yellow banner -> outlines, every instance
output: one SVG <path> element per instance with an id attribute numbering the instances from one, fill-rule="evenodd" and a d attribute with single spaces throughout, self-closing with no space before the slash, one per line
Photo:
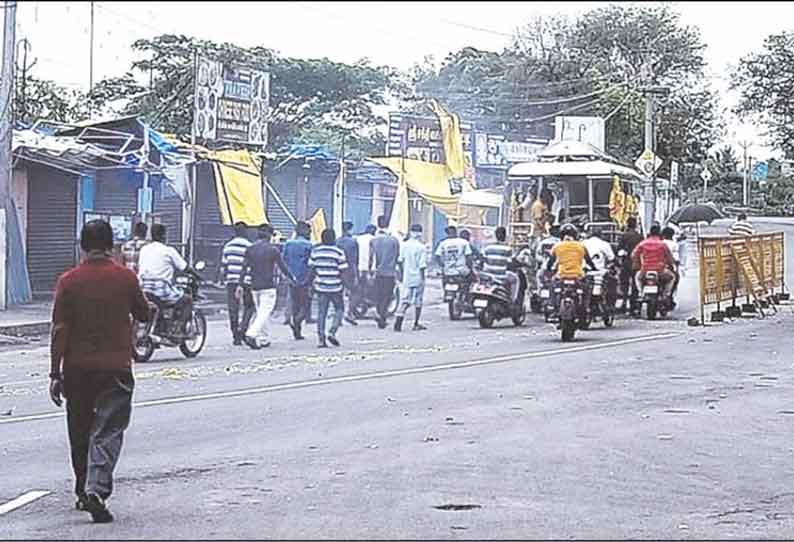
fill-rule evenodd
<path id="1" fill-rule="evenodd" d="M 404 176 L 407 188 L 415 192 L 432 204 L 449 218 L 456 220 L 459 213 L 459 197 L 451 194 L 449 183 L 449 178 L 446 166 L 442 164 L 437 164 L 410 159 L 397 158 L 372 158 L 373 161 L 387 168 L 400 178 Z"/>
<path id="2" fill-rule="evenodd" d="M 438 117 L 440 122 L 447 168 L 449 177 L 456 178 L 464 178 L 466 165 L 463 150 L 463 141 L 461 133 L 459 118 L 445 110 L 434 98 L 430 104 L 434 112 Z"/>
<path id="3" fill-rule="evenodd" d="M 213 162 L 213 168 L 219 205 L 223 224 L 230 225 L 239 222 L 244 222 L 251 226 L 257 226 L 268 222 L 265 212 L 262 191 L 261 170 L 259 162 L 248 150 L 227 150 L 225 151 L 210 151 L 206 152 L 206 158 Z"/>

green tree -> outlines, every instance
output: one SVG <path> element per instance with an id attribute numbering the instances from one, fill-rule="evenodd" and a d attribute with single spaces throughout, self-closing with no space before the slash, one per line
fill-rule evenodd
<path id="1" fill-rule="evenodd" d="M 14 105 L 15 120 L 25 123 L 32 123 L 38 120 L 45 120 L 66 123 L 75 122 L 85 117 L 85 95 L 78 90 L 72 90 L 57 84 L 53 81 L 41 79 L 28 74 L 23 82 L 21 77 L 17 77 Z"/>
<path id="2" fill-rule="evenodd" d="M 785 31 L 766 37 L 762 50 L 750 54 L 742 58 L 732 75 L 732 88 L 740 91 L 740 100 L 734 111 L 744 118 L 754 118 L 766 126 L 772 142 L 790 158 L 794 157 L 794 94 L 794 32 Z"/>
<path id="3" fill-rule="evenodd" d="M 140 114 L 159 129 L 184 136 L 190 133 L 192 117 L 194 55 L 262 70 L 269 70 L 271 75 L 270 148 L 274 150 L 299 139 L 304 132 L 318 131 L 330 140 L 317 143 L 338 144 L 343 134 L 358 135 L 385 122 L 374 113 L 374 107 L 385 104 L 397 73 L 390 68 L 374 66 L 364 59 L 352 65 L 326 59 L 302 59 L 283 57 L 264 47 L 245 48 L 229 43 L 220 43 L 183 36 L 162 35 L 149 40 L 137 40 L 132 47 L 142 58 L 133 63 L 130 75 L 106 82 L 102 89 L 105 93 L 101 96 L 93 94 L 97 104 L 124 103 L 115 110 L 124 114 Z M 147 92 L 133 84 L 135 73 L 150 75 L 152 83 Z M 369 137 L 351 137 L 351 142 L 369 142 Z M 131 99 L 125 99 L 131 89 L 136 93 Z"/>

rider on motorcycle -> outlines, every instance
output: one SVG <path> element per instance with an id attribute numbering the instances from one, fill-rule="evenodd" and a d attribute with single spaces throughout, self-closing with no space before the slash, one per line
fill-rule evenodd
<path id="1" fill-rule="evenodd" d="M 670 269 L 673 273 L 675 277 L 674 283 L 672 291 L 672 296 L 675 297 L 680 280 L 680 266 L 681 268 L 679 243 L 674 240 L 675 234 L 675 229 L 668 225 L 662 231 L 663 242 L 666 244 L 672 255 L 676 265 Z"/>
<path id="2" fill-rule="evenodd" d="M 446 282 L 446 278 L 461 278 L 466 285 L 471 282 L 474 268 L 473 253 L 472 247 L 469 241 L 458 236 L 457 228 L 453 225 L 446 228 L 447 238 L 439 244 L 434 254 L 436 263 L 441 268 L 443 281 Z"/>
<path id="3" fill-rule="evenodd" d="M 583 243 L 579 241 L 579 232 L 574 224 L 565 224 L 561 229 L 562 241 L 553 247 L 546 269 L 553 272 L 555 263 L 559 262 L 558 270 L 554 290 L 556 290 L 562 280 L 574 280 L 581 281 L 585 276 L 584 264 L 586 263 L 590 270 L 597 270 L 595 265 Z M 589 310 L 590 289 L 586 281 L 583 286 L 584 292 L 584 306 Z M 552 301 L 552 306 L 559 308 L 556 299 Z"/>
<path id="4" fill-rule="evenodd" d="M 483 268 L 483 274 L 489 276 L 492 280 L 502 282 L 509 290 L 512 302 L 515 302 L 519 295 L 519 288 L 520 280 L 517 273 L 508 269 L 514 258 L 512 247 L 506 243 L 507 236 L 505 228 L 500 226 L 496 229 L 495 234 L 497 242 L 486 247 L 483 253 L 485 262 Z"/>
<path id="5" fill-rule="evenodd" d="M 140 252 L 138 266 L 138 274 L 142 289 L 147 296 L 153 296 L 166 306 L 173 306 L 176 312 L 181 315 L 182 319 L 180 323 L 183 333 L 188 334 L 187 325 L 190 319 L 193 301 L 191 296 L 177 288 L 173 284 L 175 272 L 186 272 L 198 276 L 174 247 L 166 246 L 166 227 L 161 224 L 154 224 L 151 228 L 151 242 L 143 247 Z"/>
<path id="6" fill-rule="evenodd" d="M 663 294 L 664 298 L 672 301 L 672 294 L 675 283 L 675 275 L 669 270 L 675 267 L 675 260 L 670 250 L 662 239 L 661 226 L 655 223 L 651 228 L 648 237 L 635 248 L 631 255 L 633 268 L 636 272 L 635 278 L 638 290 L 641 291 L 646 272 L 658 272 L 660 284 L 664 287 Z"/>
<path id="7" fill-rule="evenodd" d="M 612 247 L 610 243 L 603 239 L 603 233 L 600 228 L 596 228 L 591 231 L 590 235 L 584 242 L 585 247 L 594 263 L 597 271 L 607 271 L 615 262 L 615 255 Z M 617 285 L 612 275 L 605 274 L 603 283 L 607 293 L 607 298 L 611 301 L 616 298 L 616 293 Z"/>

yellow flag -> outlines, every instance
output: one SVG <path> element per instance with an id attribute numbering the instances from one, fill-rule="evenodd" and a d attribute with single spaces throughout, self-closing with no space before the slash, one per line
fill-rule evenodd
<path id="1" fill-rule="evenodd" d="M 321 242 L 321 237 L 322 233 L 327 227 L 324 209 L 320 208 L 313 214 L 309 221 L 311 229 L 311 241 L 316 244 Z"/>
<path id="2" fill-rule="evenodd" d="M 371 160 L 387 168 L 400 178 L 403 170 L 406 187 L 416 193 L 429 202 L 450 219 L 455 220 L 459 213 L 459 206 L 460 196 L 452 195 L 449 185 L 449 179 L 446 168 L 443 164 L 436 164 L 413 159 L 403 159 L 398 158 L 372 158 Z"/>
<path id="3" fill-rule="evenodd" d="M 431 105 L 434 112 L 438 117 L 440 122 L 447 169 L 450 177 L 459 178 L 463 178 L 465 174 L 466 164 L 463 149 L 463 141 L 460 126 L 460 122 L 458 117 L 448 112 L 433 98 Z"/>
<path id="4" fill-rule="evenodd" d="M 268 222 L 265 214 L 260 165 L 257 159 L 247 150 L 228 150 L 224 151 L 208 151 L 205 156 L 212 162 L 219 205 L 223 224 L 231 225 L 237 222 L 244 222 L 250 225 L 260 225 Z"/>
<path id="5" fill-rule="evenodd" d="M 613 176 L 613 184 L 609 200 L 609 208 L 610 216 L 618 225 L 623 226 L 627 217 L 625 211 L 626 204 L 625 200 L 626 198 L 621 186 L 620 180 L 618 176 Z"/>

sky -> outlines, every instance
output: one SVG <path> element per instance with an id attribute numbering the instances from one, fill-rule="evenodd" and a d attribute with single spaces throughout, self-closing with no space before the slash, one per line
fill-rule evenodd
<path id="1" fill-rule="evenodd" d="M 94 81 L 124 73 L 134 58 L 131 42 L 163 33 L 180 33 L 217 41 L 230 41 L 243 46 L 262 45 L 292 57 L 323 57 L 352 63 L 364 57 L 378 63 L 406 69 L 431 54 L 437 61 L 467 45 L 500 52 L 520 24 L 536 15 L 562 14 L 572 16 L 609 2 L 176 2 L 94 2 Z M 682 23 L 699 27 L 707 49 L 708 75 L 727 109 L 736 103 L 736 95 L 728 90 L 728 68 L 749 52 L 760 49 L 766 36 L 794 26 L 794 2 L 671 2 L 682 15 Z M 89 57 L 90 2 L 19 1 L 16 39 L 27 38 L 31 44 L 30 57 L 38 59 L 32 73 L 68 86 L 88 89 Z M 728 141 L 735 145 L 744 138 L 752 141 L 751 154 L 764 160 L 774 151 L 766 146 L 757 128 L 730 117 Z"/>

